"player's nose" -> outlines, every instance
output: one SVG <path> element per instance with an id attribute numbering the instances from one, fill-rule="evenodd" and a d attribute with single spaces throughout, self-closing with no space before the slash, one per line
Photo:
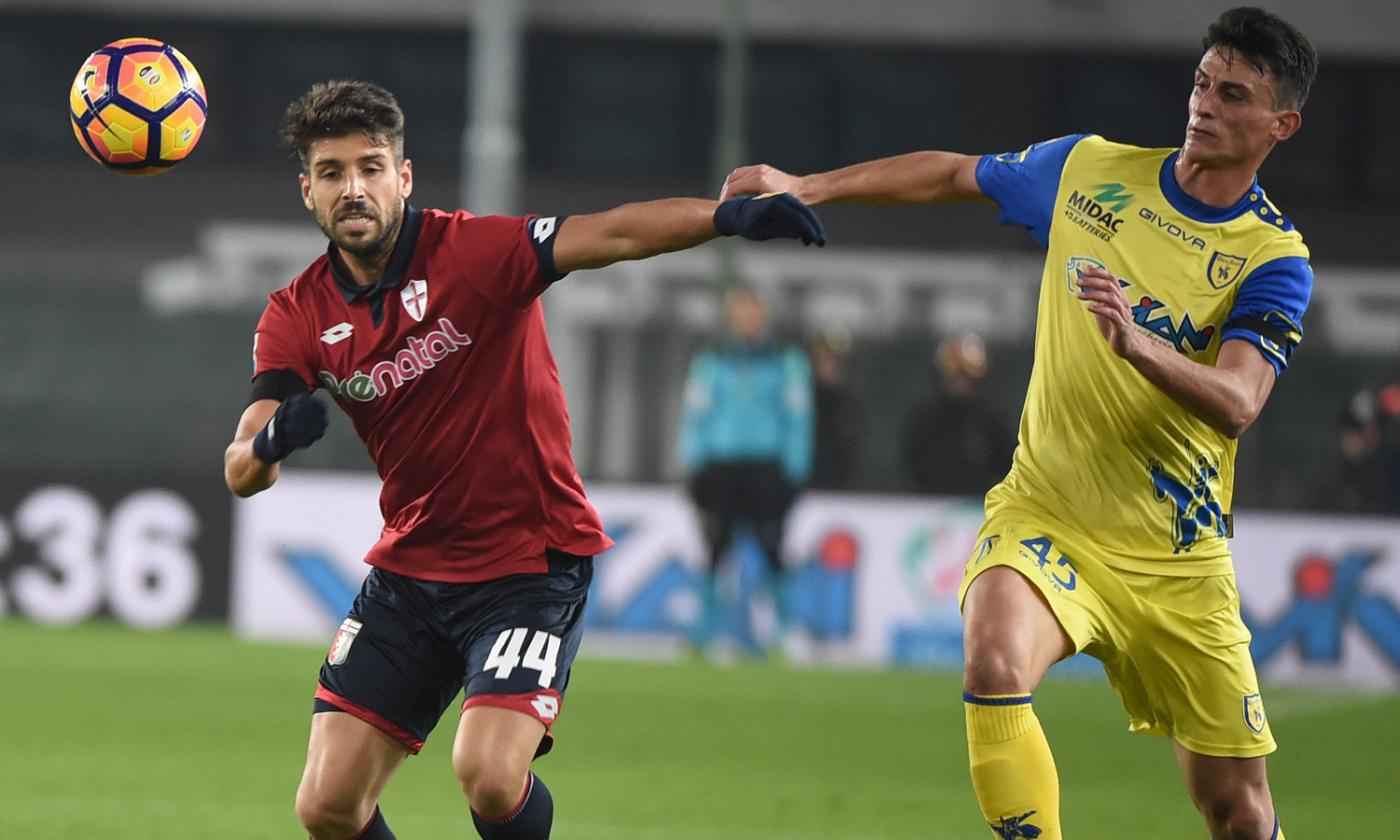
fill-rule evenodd
<path id="1" fill-rule="evenodd" d="M 342 185 L 342 198 L 345 200 L 356 200 L 364 197 L 364 183 L 362 178 L 357 174 L 351 174 L 347 175 L 343 180 Z"/>

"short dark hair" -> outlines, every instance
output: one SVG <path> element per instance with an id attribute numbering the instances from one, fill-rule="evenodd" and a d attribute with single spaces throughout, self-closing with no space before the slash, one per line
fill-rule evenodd
<path id="1" fill-rule="evenodd" d="M 393 94 L 384 88 L 369 82 L 340 80 L 314 84 L 310 90 L 287 107 L 282 134 L 284 142 L 296 153 L 304 167 L 308 165 L 307 156 L 311 143 L 319 139 L 344 136 L 360 131 L 374 144 L 391 146 L 397 161 L 403 160 L 404 114 Z"/>
<path id="2" fill-rule="evenodd" d="M 1231 50 L 1242 55 L 1257 70 L 1271 74 L 1275 83 L 1274 106 L 1284 110 L 1300 110 L 1307 98 L 1318 68 L 1318 56 L 1313 46 L 1300 31 L 1274 14 L 1255 7 L 1241 7 L 1227 10 L 1208 29 L 1202 46 L 1206 50 L 1213 48 Z"/>

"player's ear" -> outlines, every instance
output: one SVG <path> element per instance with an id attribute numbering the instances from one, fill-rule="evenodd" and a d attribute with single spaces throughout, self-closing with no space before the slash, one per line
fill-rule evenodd
<path id="1" fill-rule="evenodd" d="M 311 184 L 309 176 L 305 171 L 299 174 L 299 181 L 301 193 L 304 205 L 308 210 L 315 210 L 314 203 L 311 192 Z"/>
<path id="2" fill-rule="evenodd" d="M 408 159 L 404 159 L 399 168 L 399 174 L 401 181 L 401 194 L 405 199 L 411 195 L 413 185 L 412 168 L 412 162 Z"/>
<path id="3" fill-rule="evenodd" d="M 1300 129 L 1302 120 L 1300 111 L 1285 111 L 1278 115 L 1275 125 L 1271 133 L 1273 138 L 1277 142 L 1281 142 L 1290 138 Z"/>

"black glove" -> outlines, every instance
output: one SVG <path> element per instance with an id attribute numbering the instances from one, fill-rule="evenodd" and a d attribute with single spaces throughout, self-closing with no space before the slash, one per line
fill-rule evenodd
<path id="1" fill-rule="evenodd" d="M 327 410 L 324 404 L 307 393 L 298 393 L 282 402 L 273 417 L 253 441 L 253 453 L 260 460 L 269 464 L 277 463 L 297 449 L 307 447 L 323 436 L 328 425 Z"/>
<path id="2" fill-rule="evenodd" d="M 821 221 L 812 209 L 788 193 L 782 192 L 734 198 L 719 204 L 714 213 L 713 220 L 716 230 L 723 236 L 738 235 L 751 240 L 765 240 L 777 238 L 800 239 L 805 246 L 814 243 L 822 247 L 826 242 L 826 234 Z"/>

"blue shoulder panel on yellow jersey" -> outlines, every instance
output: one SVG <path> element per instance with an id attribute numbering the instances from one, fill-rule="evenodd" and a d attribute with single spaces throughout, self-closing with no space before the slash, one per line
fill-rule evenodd
<path id="1" fill-rule="evenodd" d="M 1088 134 L 1075 134 L 1035 144 L 1020 152 L 982 156 L 976 168 L 976 177 L 980 190 L 1001 205 L 1000 223 L 1024 225 L 1028 229 L 1033 239 L 1042 246 L 1047 246 L 1054 205 L 1064 167 L 1070 152 Z"/>
<path id="2" fill-rule="evenodd" d="M 1300 257 L 1284 257 L 1260 265 L 1244 280 L 1223 331 L 1222 342 L 1234 339 L 1249 341 L 1274 367 L 1278 375 L 1283 372 L 1302 336 L 1301 321 L 1309 302 L 1313 281 L 1313 272 L 1306 258 Z"/>

